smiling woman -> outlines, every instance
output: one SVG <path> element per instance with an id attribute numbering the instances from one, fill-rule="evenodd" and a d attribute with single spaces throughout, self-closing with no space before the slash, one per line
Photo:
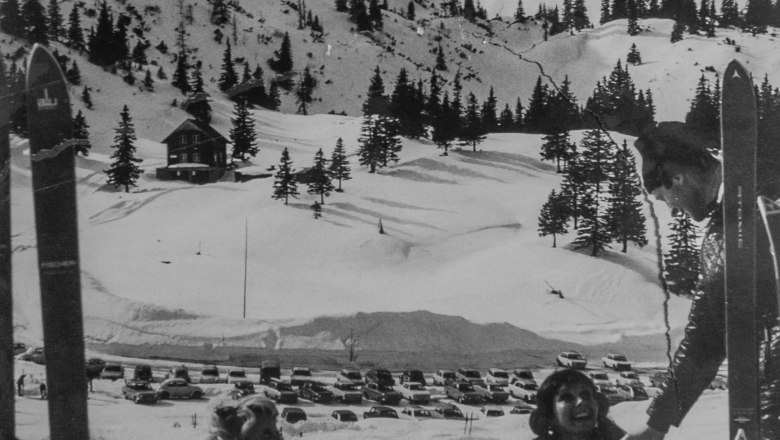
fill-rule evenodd
<path id="1" fill-rule="evenodd" d="M 529 420 L 532 431 L 538 436 L 536 440 L 559 440 L 563 439 L 580 440 L 618 440 L 626 434 L 608 418 L 609 403 L 597 390 L 590 378 L 575 370 L 563 369 L 551 374 L 541 385 L 536 397 L 537 408 L 533 411 Z"/>

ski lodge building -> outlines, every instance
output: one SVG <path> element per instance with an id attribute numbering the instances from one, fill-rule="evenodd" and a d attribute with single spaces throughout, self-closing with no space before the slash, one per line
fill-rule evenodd
<path id="1" fill-rule="evenodd" d="M 156 177 L 161 180 L 183 180 L 199 184 L 215 182 L 224 176 L 226 172 L 228 140 L 209 125 L 193 119 L 187 119 L 162 141 L 167 146 L 167 166 L 156 170 Z"/>

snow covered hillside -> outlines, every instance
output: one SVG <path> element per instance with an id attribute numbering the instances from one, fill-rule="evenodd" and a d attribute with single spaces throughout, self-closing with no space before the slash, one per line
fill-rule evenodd
<path id="1" fill-rule="evenodd" d="M 435 59 L 429 51 L 442 42 L 450 68 L 443 76 L 450 81 L 458 66 L 474 78 L 464 84 L 464 92 L 474 91 L 482 100 L 493 85 L 499 96 L 499 109 L 519 98 L 526 104 L 539 72 L 537 62 L 558 82 L 568 75 L 581 104 L 635 41 L 645 63 L 629 69 L 639 89 L 653 89 L 658 120 L 683 119 L 699 75 L 715 76 L 704 68 L 720 70 L 735 56 L 757 75 L 777 84 L 780 61 L 772 34 L 751 37 L 734 30 L 719 30 L 717 39 L 689 36 L 673 46 L 668 42 L 672 21 L 654 19 L 641 21 L 645 32 L 629 38 L 622 20 L 574 35 L 557 35 L 544 42 L 537 24 L 516 25 L 493 20 L 490 38 L 484 29 L 453 18 L 430 18 L 421 37 L 414 24 L 395 14 L 388 14 L 382 43 L 351 31 L 345 14 L 335 12 L 331 2 L 309 2 L 327 29 L 327 41 L 316 43 L 295 28 L 295 17 L 280 0 L 244 4 L 249 14 L 237 16 L 240 39 L 232 54 L 262 66 L 278 47 L 282 33 L 291 32 L 296 68 L 315 67 L 319 81 L 312 116 L 291 115 L 295 98 L 283 95 L 283 113 L 254 110 L 260 153 L 250 164 L 263 169 L 278 163 L 282 149 L 289 149 L 295 168 L 309 167 L 320 147 L 328 157 L 341 136 L 349 153 L 354 179 L 344 182 L 345 191 L 326 198 L 322 219 L 314 219 L 309 208 L 315 199 L 304 192 L 287 206 L 272 198 L 272 178 L 201 185 L 156 180 L 153 170 L 166 162 L 162 139 L 189 115 L 170 104 L 183 96 L 168 83 L 156 83 L 156 93 L 143 92 L 86 61 L 85 57 L 54 44 L 78 62 L 85 82 L 93 89 L 94 110 L 74 98 L 74 112 L 82 109 L 89 123 L 93 150 L 87 159 L 78 158 L 82 282 L 88 339 L 101 342 L 198 344 L 223 338 L 263 347 L 263 338 L 280 327 L 302 324 L 317 316 L 345 316 L 358 312 L 423 310 L 462 317 L 477 323 L 505 322 L 550 337 L 585 343 L 612 341 L 624 335 L 644 335 L 664 331 L 664 296 L 658 284 L 654 242 L 642 249 L 631 247 L 626 255 L 614 250 L 597 259 L 537 236 L 537 215 L 547 195 L 561 180 L 550 164 L 539 161 L 540 135 L 492 133 L 476 152 L 456 150 L 443 157 L 431 142 L 404 139 L 400 163 L 370 175 L 356 160 L 361 119 L 358 115 L 373 67 L 380 64 L 388 91 L 401 66 L 410 69 L 410 78 L 428 80 Z M 25 140 L 13 139 L 12 170 L 15 327 L 19 341 L 39 342 L 41 333 L 28 149 Z M 213 127 L 228 137 L 233 104 L 216 88 L 223 48 L 214 42 L 205 3 L 194 6 L 194 23 L 187 29 L 196 59 L 202 61 L 214 112 Z M 113 133 L 126 103 L 134 120 L 144 175 L 129 195 L 105 185 Z M 175 6 L 166 1 L 157 15 L 146 17 L 152 46 L 163 40 L 173 47 Z M 301 347 L 342 347 L 340 335 L 322 335 L 294 343 Z M 689 303 L 672 297 L 670 323 L 675 328 L 683 323 Z M 149 56 L 172 74 L 172 59 L 151 49 Z M 242 319 L 245 245 L 247 253 L 246 290 L 247 319 Z M 21 42 L 2 38 L 2 53 L 15 52 Z M 667 235 L 668 212 L 660 206 L 661 235 Z M 566 294 L 564 300 L 548 293 L 548 283 Z M 741 50 L 720 42 L 726 37 L 736 40 Z M 478 49 L 460 57 L 467 42 Z M 328 110 L 345 111 L 351 116 L 327 115 Z M 63 10 L 69 10 L 73 2 L 63 1 Z M 270 42 L 258 43 L 260 36 L 271 37 Z M 574 233 L 558 241 L 569 244 Z M 407 2 L 390 1 L 391 9 Z M 380 220 L 386 234 L 378 234 Z"/>

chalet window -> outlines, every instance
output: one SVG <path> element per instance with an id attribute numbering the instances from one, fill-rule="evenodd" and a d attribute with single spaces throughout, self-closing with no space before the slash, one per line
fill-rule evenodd
<path id="1" fill-rule="evenodd" d="M 201 159 L 201 155 L 200 152 L 194 152 L 192 158 L 193 156 L 193 160 L 192 161 L 196 163 L 200 163 Z"/>
<path id="2" fill-rule="evenodd" d="M 193 136 L 192 140 L 194 144 L 198 144 L 200 141 L 200 134 L 193 134 Z"/>
<path id="3" fill-rule="evenodd" d="M 179 156 L 179 162 L 183 162 L 181 163 L 187 162 L 187 154 L 185 153 L 181 153 Z"/>
<path id="4" fill-rule="evenodd" d="M 187 143 L 187 135 L 185 134 L 181 134 L 180 137 L 180 144 L 182 145 L 186 145 Z"/>

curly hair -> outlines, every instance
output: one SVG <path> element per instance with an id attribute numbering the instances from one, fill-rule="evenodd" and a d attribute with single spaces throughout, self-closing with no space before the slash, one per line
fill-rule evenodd
<path id="1" fill-rule="evenodd" d="M 236 403 L 228 404 L 218 404 L 212 413 L 211 430 L 207 440 L 281 440 L 282 436 L 277 424 L 278 411 L 274 402 L 266 398 L 257 396 L 248 396 Z"/>

